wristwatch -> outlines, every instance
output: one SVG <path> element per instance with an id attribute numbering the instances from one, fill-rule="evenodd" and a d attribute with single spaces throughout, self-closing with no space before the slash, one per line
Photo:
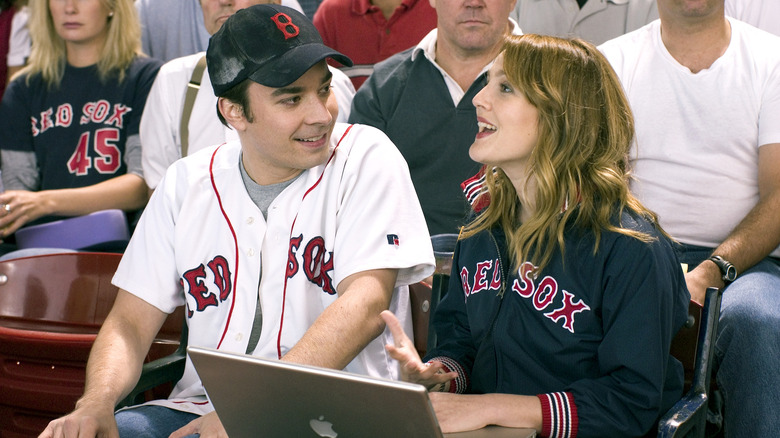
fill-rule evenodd
<path id="1" fill-rule="evenodd" d="M 723 281 L 727 283 L 732 282 L 736 279 L 738 274 L 736 269 L 731 263 L 724 259 L 720 256 L 715 255 L 709 258 L 717 265 L 721 272 Z"/>

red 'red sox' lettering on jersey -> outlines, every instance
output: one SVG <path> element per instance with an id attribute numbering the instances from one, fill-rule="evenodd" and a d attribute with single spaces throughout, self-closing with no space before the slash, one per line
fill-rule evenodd
<path id="1" fill-rule="evenodd" d="M 192 317 L 195 311 L 201 312 L 210 306 L 216 306 L 228 299 L 232 291 L 232 276 L 229 264 L 225 257 L 221 256 L 215 256 L 207 265 L 209 271 L 207 274 L 206 267 L 202 264 L 183 273 L 183 284 L 187 293 L 195 299 L 195 310 L 188 308 L 188 317 Z M 216 288 L 215 292 L 210 290 L 205 281 L 209 276 L 210 273 L 212 282 Z"/>
<path id="2" fill-rule="evenodd" d="M 301 233 L 299 236 L 291 238 L 288 255 L 287 274 L 287 278 L 291 278 L 298 274 L 300 268 L 302 265 L 304 274 L 309 281 L 321 287 L 323 291 L 331 295 L 336 294 L 330 274 L 333 270 L 333 252 L 326 249 L 324 240 L 321 236 L 317 236 L 309 240 L 304 247 L 301 257 L 301 263 L 298 262 L 298 251 L 304 238 Z"/>
<path id="3" fill-rule="evenodd" d="M 477 263 L 474 278 L 474 287 L 469 287 L 469 275 L 467 267 L 463 267 L 460 274 L 466 298 L 470 295 L 478 293 L 487 290 L 499 290 L 501 287 L 500 269 L 494 269 L 491 276 L 490 271 L 494 266 L 499 267 L 499 261 L 497 260 L 489 260 Z M 489 277 L 490 279 L 488 284 Z"/>
<path id="4" fill-rule="evenodd" d="M 557 323 L 561 321 L 562 327 L 570 332 L 574 333 L 575 314 L 585 311 L 589 311 L 590 307 L 580 299 L 574 301 L 575 295 L 561 288 L 555 278 L 547 275 L 536 284 L 536 278 L 533 274 L 535 267 L 531 262 L 524 262 L 518 270 L 518 276 L 511 285 L 511 290 L 524 299 L 529 299 L 536 310 L 541 312 L 553 308 L 542 315 Z M 501 274 L 498 260 L 488 260 L 477 263 L 474 274 L 472 278 L 467 267 L 463 267 L 460 272 L 461 279 L 466 300 L 472 295 L 487 290 L 500 290 L 501 284 Z"/>
<path id="5" fill-rule="evenodd" d="M 69 173 L 80 177 L 89 176 L 91 172 L 100 175 L 112 175 L 117 173 L 122 165 L 122 130 L 125 124 L 125 117 L 133 109 L 121 103 L 112 104 L 106 100 L 102 99 L 84 104 L 81 115 L 78 119 L 79 125 L 96 124 L 97 127 L 88 126 L 79 134 L 78 141 L 72 145 L 73 151 L 65 164 Z M 70 128 L 74 121 L 74 109 L 70 103 L 62 103 L 55 109 L 50 107 L 40 113 L 40 119 L 31 116 L 31 130 L 33 137 L 37 137 L 52 129 L 61 128 Z M 63 151 L 68 144 L 62 144 Z"/>
<path id="6" fill-rule="evenodd" d="M 90 123 L 102 124 L 115 127 L 121 130 L 125 125 L 124 119 L 127 114 L 132 111 L 131 107 L 118 103 L 111 105 L 107 100 L 99 100 L 95 102 L 89 102 L 84 105 L 82 109 L 82 113 L 79 119 L 79 124 L 83 125 Z M 57 107 L 56 111 L 51 107 L 40 113 L 40 120 L 31 116 L 31 128 L 33 137 L 35 137 L 51 128 L 59 127 L 66 128 L 70 127 L 74 119 L 74 112 L 71 104 L 67 103 L 63 103 Z"/>
<path id="7" fill-rule="evenodd" d="M 550 307 L 560 291 L 562 296 L 560 301 L 562 306 L 543 314 L 554 322 L 563 319 L 562 327 L 574 334 L 574 314 L 591 309 L 581 299 L 576 302 L 572 302 L 575 295 L 559 287 L 557 282 L 553 277 L 545 276 L 537 286 L 533 272 L 536 268 L 531 262 L 524 262 L 518 271 L 520 277 L 515 279 L 512 285 L 512 290 L 522 297 L 531 299 L 535 309 L 542 311 Z"/>

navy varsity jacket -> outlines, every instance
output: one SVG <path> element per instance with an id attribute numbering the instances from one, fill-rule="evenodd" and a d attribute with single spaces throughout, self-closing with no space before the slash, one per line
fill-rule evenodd
<path id="1" fill-rule="evenodd" d="M 543 436 L 562 437 L 605 437 L 640 436 L 649 431 L 682 394 L 683 375 L 682 366 L 669 352 L 672 338 L 685 321 L 690 298 L 681 267 L 669 241 L 648 221 L 633 214 L 625 213 L 620 218 L 621 226 L 650 234 L 655 239 L 647 243 L 620 233 L 603 231 L 595 254 L 593 233 L 569 226 L 565 233 L 565 251 L 556 250 L 551 261 L 537 276 L 532 275 L 533 264 L 525 260 L 518 270 L 508 256 L 505 238 L 500 228 L 483 232 L 457 243 L 448 290 L 436 310 L 431 323 L 439 341 L 424 360 L 439 360 L 460 375 L 450 389 L 460 393 L 504 393 L 539 396 L 543 411 Z"/>

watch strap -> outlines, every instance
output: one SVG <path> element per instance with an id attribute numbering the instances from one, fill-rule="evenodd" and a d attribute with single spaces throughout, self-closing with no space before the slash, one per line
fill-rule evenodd
<path id="1" fill-rule="evenodd" d="M 721 272 L 722 280 L 727 283 L 731 282 L 735 280 L 738 274 L 736 269 L 733 264 L 729 262 L 722 257 L 717 255 L 714 255 L 709 258 L 716 264 Z"/>

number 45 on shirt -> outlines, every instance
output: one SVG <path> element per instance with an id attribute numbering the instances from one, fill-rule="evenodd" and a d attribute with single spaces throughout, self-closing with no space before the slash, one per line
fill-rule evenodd
<path id="1" fill-rule="evenodd" d="M 119 139 L 119 131 L 115 128 L 105 128 L 94 131 L 94 141 L 90 140 L 92 132 L 84 132 L 81 136 L 74 152 L 68 161 L 68 168 L 70 172 L 79 176 L 87 175 L 90 168 L 94 167 L 100 174 L 113 174 L 118 170 L 121 164 L 120 157 L 120 151 L 116 144 Z M 91 155 L 96 155 L 93 159 Z"/>

